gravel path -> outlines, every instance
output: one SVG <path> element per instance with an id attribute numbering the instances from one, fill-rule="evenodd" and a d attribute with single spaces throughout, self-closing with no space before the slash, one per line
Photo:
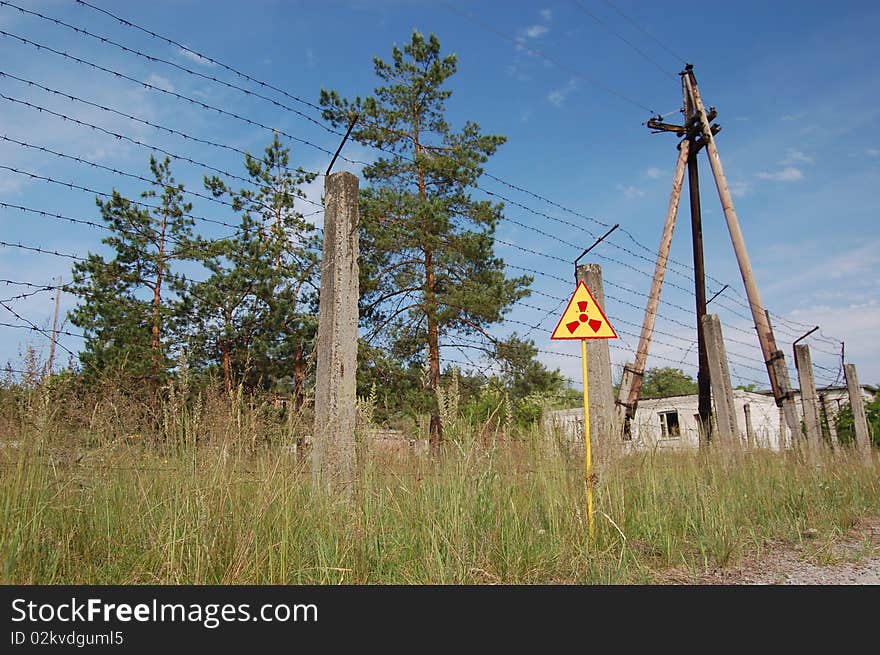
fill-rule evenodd
<path id="1" fill-rule="evenodd" d="M 680 570 L 671 571 L 665 582 L 676 584 L 766 585 L 880 585 L 880 516 L 860 521 L 848 534 L 832 541 L 806 540 L 803 546 L 771 546 L 760 556 L 747 557 L 735 567 L 721 568 L 706 572 L 695 579 Z"/>

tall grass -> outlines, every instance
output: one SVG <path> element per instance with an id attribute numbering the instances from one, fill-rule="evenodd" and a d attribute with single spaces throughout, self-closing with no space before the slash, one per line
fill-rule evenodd
<path id="1" fill-rule="evenodd" d="M 808 465 L 795 457 L 760 451 L 737 453 L 716 450 L 682 454 L 651 452 L 614 458 L 602 467 L 596 491 L 596 544 L 588 544 L 585 488 L 580 455 L 559 448 L 537 430 L 487 435 L 486 426 L 460 425 L 453 431 L 441 458 L 364 456 L 352 503 L 313 489 L 308 462 L 285 448 L 309 427 L 306 419 L 276 412 L 240 396 L 232 400 L 209 395 L 187 403 L 167 404 L 148 421 L 153 431 L 133 431 L 131 413 L 120 398 L 66 400 L 62 410 L 58 392 L 37 385 L 23 397 L 4 396 L 3 431 L 0 453 L 0 575 L 3 583 L 79 584 L 596 583 L 648 583 L 660 580 L 666 568 L 683 566 L 694 572 L 733 564 L 777 541 L 796 543 L 813 535 L 830 538 L 850 528 L 860 516 L 880 513 L 879 472 L 844 454 Z"/>

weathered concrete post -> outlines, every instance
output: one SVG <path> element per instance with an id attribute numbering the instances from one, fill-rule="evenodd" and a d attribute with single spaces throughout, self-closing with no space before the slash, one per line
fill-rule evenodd
<path id="1" fill-rule="evenodd" d="M 785 412 L 781 406 L 779 409 L 779 427 L 778 446 L 780 452 L 784 452 L 791 444 L 790 436 L 788 433 L 788 424 L 786 419 L 787 417 Z"/>
<path id="2" fill-rule="evenodd" d="M 590 430 L 597 447 L 597 461 L 601 461 L 607 457 L 610 445 L 615 442 L 618 434 L 615 423 L 615 401 L 612 382 L 609 344 L 607 339 L 600 339 L 589 342 L 587 359 L 589 380 Z M 583 264 L 576 267 L 576 281 L 583 281 L 590 290 L 604 312 L 605 308 L 601 266 L 597 264 Z"/>
<path id="3" fill-rule="evenodd" d="M 810 447 L 817 450 L 822 446 L 822 434 L 818 398 L 816 390 L 809 347 L 807 344 L 794 344 L 794 351 L 795 363 L 798 375 L 806 436 Z"/>
<path id="4" fill-rule="evenodd" d="M 740 445 L 740 434 L 736 417 L 732 386 L 730 380 L 729 367 L 724 344 L 720 320 L 717 314 L 705 314 L 701 320 L 703 333 L 706 344 L 711 384 L 712 398 L 714 402 L 715 417 L 719 436 L 732 445 Z"/>
<path id="5" fill-rule="evenodd" d="M 632 438 L 631 419 L 627 414 L 635 415 L 635 408 L 631 408 L 627 406 L 627 400 L 630 396 L 632 389 L 636 377 L 634 368 L 628 364 L 624 366 L 618 392 L 618 397 L 616 403 L 616 412 L 617 428 L 621 431 L 621 435 L 624 440 L 629 440 Z"/>
<path id="6" fill-rule="evenodd" d="M 355 435 L 356 417 L 356 359 L 358 343 L 359 257 L 359 241 L 358 178 L 349 172 L 337 172 L 325 178 L 325 216 L 317 340 L 317 362 L 312 456 L 313 474 L 316 484 L 344 489 L 347 494 L 352 492 L 356 469 Z"/>
<path id="7" fill-rule="evenodd" d="M 745 403 L 743 407 L 745 422 L 746 435 L 749 448 L 754 448 L 758 446 L 755 437 L 751 416 L 751 409 L 749 403 Z"/>
<path id="8" fill-rule="evenodd" d="M 819 400 L 821 409 L 824 416 L 824 422 L 828 429 L 831 443 L 831 447 L 834 452 L 839 451 L 839 443 L 836 429 L 835 420 L 836 416 L 831 413 L 826 394 L 819 394 Z"/>
<path id="9" fill-rule="evenodd" d="M 866 463 L 871 463 L 871 445 L 863 399 L 854 364 L 845 364 L 844 369 L 849 399 L 854 421 L 854 427 L 856 444 Z"/>

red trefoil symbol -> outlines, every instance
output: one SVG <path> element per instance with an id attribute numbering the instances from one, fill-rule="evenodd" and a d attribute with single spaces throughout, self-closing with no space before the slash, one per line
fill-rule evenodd
<path id="1" fill-rule="evenodd" d="M 587 323 L 594 333 L 596 333 L 602 325 L 602 321 L 597 319 L 590 319 L 586 313 L 588 305 L 588 301 L 578 301 L 577 306 L 581 313 L 579 314 L 578 321 L 573 321 L 566 323 L 566 327 L 572 335 L 582 323 Z"/>

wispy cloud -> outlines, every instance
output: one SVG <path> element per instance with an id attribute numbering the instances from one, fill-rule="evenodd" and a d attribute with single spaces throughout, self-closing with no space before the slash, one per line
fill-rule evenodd
<path id="1" fill-rule="evenodd" d="M 782 182 L 791 182 L 800 180 L 804 177 L 802 171 L 798 168 L 790 166 L 774 172 L 759 172 L 757 175 L 759 179 Z"/>
<path id="2" fill-rule="evenodd" d="M 752 185 L 746 181 L 737 180 L 729 182 L 729 189 L 732 195 L 735 197 L 741 198 L 747 196 L 752 190 Z"/>
<path id="3" fill-rule="evenodd" d="M 309 47 L 306 51 L 306 64 L 309 69 L 315 69 L 317 66 L 319 61 L 313 50 Z"/>
<path id="4" fill-rule="evenodd" d="M 526 37 L 533 39 L 539 38 L 549 32 L 549 28 L 545 25 L 540 24 L 536 24 L 525 28 L 523 32 Z"/>
<path id="5" fill-rule="evenodd" d="M 638 187 L 634 185 L 626 185 L 619 184 L 615 187 L 622 193 L 625 198 L 630 199 L 641 197 L 645 195 L 645 191 Z"/>
<path id="6" fill-rule="evenodd" d="M 179 54 L 192 62 L 205 67 L 215 67 L 216 64 L 209 60 L 194 52 L 184 48 L 179 48 Z"/>
<path id="7" fill-rule="evenodd" d="M 145 80 L 148 84 L 173 93 L 176 89 L 169 79 L 156 73 L 152 73 Z"/>
<path id="8" fill-rule="evenodd" d="M 545 22 L 550 22 L 552 19 L 553 13 L 550 8 L 545 8 L 540 11 L 542 18 Z"/>
<path id="9" fill-rule="evenodd" d="M 800 163 L 811 164 L 815 161 L 813 157 L 805 154 L 804 152 L 794 149 L 787 150 L 785 158 L 779 162 L 780 164 L 785 165 Z"/>
<path id="10" fill-rule="evenodd" d="M 577 87 L 577 83 L 575 79 L 571 78 L 565 87 L 558 88 L 553 90 L 548 94 L 547 99 L 550 103 L 557 107 L 562 107 L 568 97 Z"/>
<path id="11" fill-rule="evenodd" d="M 19 177 L 14 177 L 10 174 L 4 173 L 0 178 L 0 197 L 6 197 L 18 195 L 24 185 L 24 179 Z"/>
<path id="12" fill-rule="evenodd" d="M 865 154 L 870 157 L 875 157 L 880 156 L 880 149 L 873 148 L 869 148 L 865 150 Z"/>
<path id="13" fill-rule="evenodd" d="M 658 179 L 664 176 L 664 170 L 657 167 L 651 167 L 647 169 L 645 174 L 652 179 Z"/>

